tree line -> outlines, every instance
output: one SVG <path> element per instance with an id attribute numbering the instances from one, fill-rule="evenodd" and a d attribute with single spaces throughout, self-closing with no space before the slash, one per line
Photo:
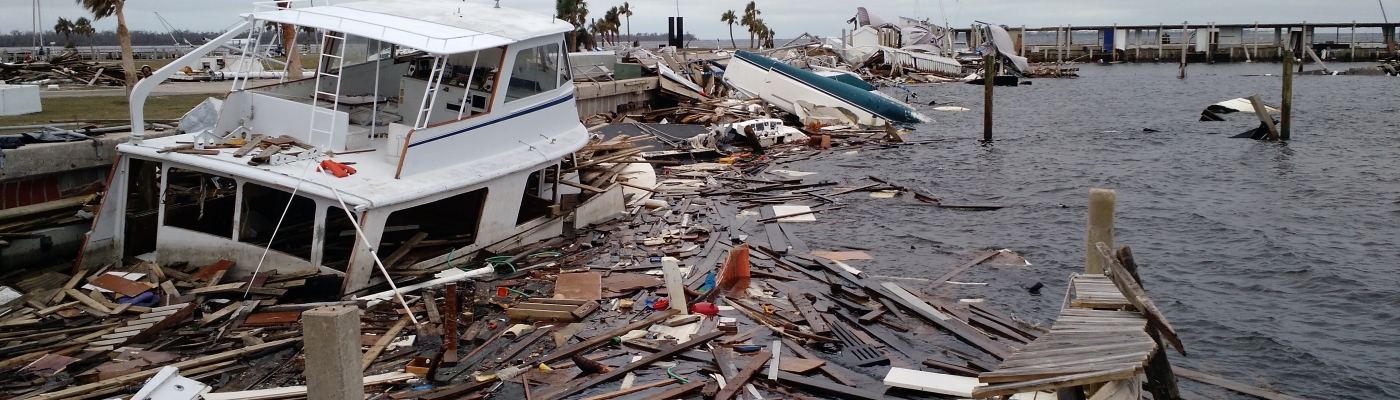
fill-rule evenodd
<path id="1" fill-rule="evenodd" d="M 105 31 L 94 31 L 90 33 L 84 33 L 77 28 L 86 17 L 80 17 L 76 20 L 69 23 L 73 24 L 73 31 L 66 33 L 57 30 L 44 32 L 44 45 L 49 47 L 48 42 L 55 42 L 57 47 L 108 46 L 120 45 L 116 32 L 111 30 Z M 172 45 L 171 32 L 162 32 L 137 30 L 131 32 L 133 46 L 151 46 Z M 13 30 L 8 33 L 0 33 L 0 47 L 29 47 L 33 45 L 33 31 L 25 31 Z M 185 30 L 178 30 L 173 32 L 176 38 L 186 39 L 196 45 L 203 43 L 204 38 L 214 38 L 223 32 L 205 32 Z M 63 19 L 60 24 L 67 20 Z"/>

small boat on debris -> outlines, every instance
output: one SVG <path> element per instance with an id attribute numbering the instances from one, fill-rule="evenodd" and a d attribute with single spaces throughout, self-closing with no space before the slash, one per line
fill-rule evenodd
<path id="1" fill-rule="evenodd" d="M 342 293 L 351 294 L 371 286 L 397 264 L 418 271 L 466 263 L 476 252 L 558 236 L 564 227 L 558 208 L 563 197 L 578 196 L 574 176 L 561 168 L 561 160 L 585 146 L 589 134 L 578 121 L 564 35 L 573 25 L 545 15 L 475 3 L 438 0 L 368 0 L 330 5 L 262 3 L 229 31 L 160 70 L 133 88 L 130 104 L 134 130 L 130 143 L 121 145 L 107 194 L 79 262 L 83 267 L 117 263 L 125 258 L 153 254 L 156 263 L 187 262 L 197 265 L 233 260 L 230 278 L 273 269 L 283 273 L 312 270 L 344 277 Z M 152 137 L 143 132 L 142 112 L 148 93 L 163 80 L 238 35 L 260 36 L 264 23 L 286 23 L 320 29 L 321 55 L 314 76 L 254 88 L 237 78 L 226 100 L 208 102 L 182 122 L 182 135 Z"/>
<path id="2" fill-rule="evenodd" d="M 901 123 L 914 123 L 932 121 L 908 105 L 873 90 L 866 90 L 837 79 L 794 67 L 770 58 L 743 51 L 737 51 L 725 71 L 724 79 L 731 87 L 751 97 L 758 97 L 790 113 L 797 113 L 797 101 L 802 100 L 821 106 L 841 108 L 855 115 L 859 124 L 871 126 L 883 125 L 885 120 Z"/>

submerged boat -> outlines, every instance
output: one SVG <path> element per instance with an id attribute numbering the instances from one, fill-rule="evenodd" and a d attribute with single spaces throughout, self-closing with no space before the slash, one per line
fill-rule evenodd
<path id="1" fill-rule="evenodd" d="M 257 270 L 284 273 L 309 270 L 343 277 L 342 294 L 360 292 L 388 274 L 386 268 L 432 269 L 464 264 L 474 252 L 515 246 L 560 234 L 564 226 L 557 207 L 573 188 L 559 186 L 562 159 L 586 145 L 588 134 L 578 120 L 564 36 L 573 26 L 548 16 L 482 4 L 445 0 L 369 0 L 326 5 L 297 2 L 262 2 L 234 28 L 153 74 L 133 88 L 130 104 L 134 130 L 130 142 L 120 146 L 107 193 L 78 264 L 91 267 L 142 255 L 153 256 L 157 263 L 185 262 L 201 266 L 225 260 L 235 262 L 227 277 L 247 276 Z M 320 61 L 309 78 L 250 88 L 246 79 L 235 79 L 226 100 L 206 102 L 182 123 L 183 134 L 158 138 L 146 137 L 141 118 L 146 97 L 158 83 L 238 35 L 246 34 L 254 48 L 267 22 L 320 29 Z"/>
<path id="2" fill-rule="evenodd" d="M 901 123 L 917 123 L 931 121 L 910 106 L 876 91 L 854 86 L 843 81 L 839 75 L 828 77 L 755 54 L 743 51 L 736 51 L 725 71 L 724 80 L 733 88 L 751 97 L 758 97 L 789 113 L 796 113 L 798 108 L 797 101 L 805 101 L 821 106 L 840 108 L 853 114 L 857 123 L 870 126 L 883 125 L 885 120 Z"/>

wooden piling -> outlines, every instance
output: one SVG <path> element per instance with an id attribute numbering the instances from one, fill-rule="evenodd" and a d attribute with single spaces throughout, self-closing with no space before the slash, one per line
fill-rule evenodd
<path id="1" fill-rule="evenodd" d="M 1181 398 L 1176 378 L 1166 354 L 1165 345 L 1157 329 L 1150 324 L 1146 328 L 1147 332 L 1159 348 L 1149 360 L 1144 372 L 1148 380 L 1148 386 L 1153 395 L 1153 399 L 1174 400 L 1180 400 Z M 1142 281 L 1138 272 L 1138 267 L 1128 246 L 1121 246 L 1116 252 L 1116 257 L 1138 285 L 1142 286 Z"/>
<path id="2" fill-rule="evenodd" d="M 984 132 L 983 141 L 989 142 L 993 140 L 992 122 L 993 110 L 993 100 L 994 82 L 996 75 L 996 57 L 987 54 L 984 58 Z"/>
<path id="3" fill-rule="evenodd" d="M 1188 26 L 1184 23 L 1180 39 L 1182 42 L 1181 59 L 1180 64 L 1179 79 L 1183 79 L 1186 77 L 1188 41 L 1187 30 Z"/>
<path id="4" fill-rule="evenodd" d="M 305 341 L 306 365 L 313 365 L 317 368 L 308 368 L 305 373 L 308 400 L 363 400 L 364 394 L 360 347 L 361 342 L 359 309 L 354 306 L 330 306 L 305 311 L 302 315 L 304 337 L 315 339 Z"/>
<path id="5" fill-rule="evenodd" d="M 1283 65 L 1283 79 L 1282 86 L 1281 115 L 1279 139 L 1284 141 L 1291 139 L 1291 99 L 1293 71 L 1292 69 L 1293 59 L 1292 51 L 1284 56 Z"/>
<path id="6" fill-rule="evenodd" d="M 1104 268 L 1102 257 L 1096 245 L 1100 241 L 1112 247 L 1115 202 L 1116 194 L 1113 189 L 1092 188 L 1089 194 L 1088 223 L 1086 246 L 1086 274 L 1104 274 Z"/>

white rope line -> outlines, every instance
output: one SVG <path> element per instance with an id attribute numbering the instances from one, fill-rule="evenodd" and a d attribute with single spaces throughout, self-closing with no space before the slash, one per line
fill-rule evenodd
<path id="1" fill-rule="evenodd" d="M 1067 308 L 1069 296 L 1070 296 L 1069 292 L 1073 289 L 1075 280 L 1083 274 L 1073 273 L 1070 277 L 1069 282 L 1069 286 L 1066 291 L 1064 298 L 1062 302 L 1061 311 Z"/>
<path id="2" fill-rule="evenodd" d="M 400 302 L 407 314 L 416 326 L 419 322 L 400 292 L 374 248 L 369 242 L 360 227 L 359 221 L 355 217 L 343 200 L 338 190 L 332 187 L 331 189 L 342 209 L 350 219 L 357 236 L 366 247 L 372 256 L 376 264 L 394 293 L 395 298 Z"/>
<path id="3" fill-rule="evenodd" d="M 310 166 L 315 163 L 311 162 L 304 167 L 290 196 L 288 202 L 270 236 L 252 276 L 256 277 L 270 250 L 270 247 L 275 240 L 276 236 L 285 220 L 293 201 L 294 201 L 307 172 L 310 170 Z M 247 298 L 253 285 L 250 283 L 245 290 L 244 297 Z M 240 187 L 239 191 L 247 194 Z"/>

